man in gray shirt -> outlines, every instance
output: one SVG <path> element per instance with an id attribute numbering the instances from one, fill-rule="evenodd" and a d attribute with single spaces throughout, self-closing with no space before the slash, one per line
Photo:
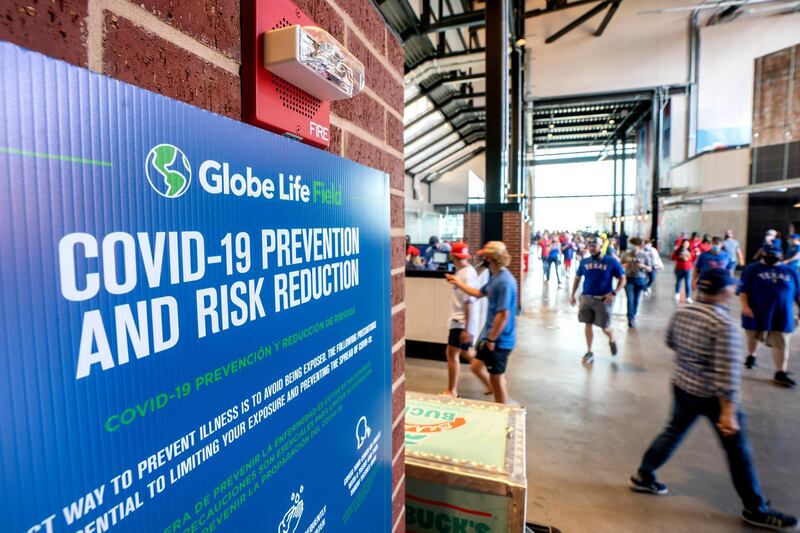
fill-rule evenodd
<path id="1" fill-rule="evenodd" d="M 627 297 L 627 316 L 629 328 L 636 328 L 636 317 L 642 293 L 647 289 L 647 283 L 648 273 L 652 271 L 653 267 L 650 257 L 643 249 L 643 242 L 641 238 L 637 237 L 633 237 L 627 243 L 631 246 L 622 256 L 622 264 L 625 270 L 625 274 L 627 281 L 625 288 Z"/>
<path id="2" fill-rule="evenodd" d="M 732 274 L 735 270 L 737 265 L 744 266 L 745 263 L 743 253 L 739 242 L 733 236 L 733 231 L 729 229 L 725 231 L 725 236 L 722 245 L 723 250 L 728 254 L 730 258 L 729 269 Z"/>
<path id="3" fill-rule="evenodd" d="M 784 514 L 772 509 L 762 494 L 760 484 L 752 459 L 749 441 L 746 434 L 744 411 L 739 407 L 742 345 L 738 327 L 730 317 L 728 306 L 738 281 L 724 268 L 715 268 L 702 273 L 698 282 L 699 293 L 697 302 L 680 307 L 673 316 L 668 327 L 666 341 L 668 346 L 676 352 L 676 367 L 673 377 L 673 416 L 665 429 L 653 442 L 645 454 L 638 470 L 630 479 L 632 491 L 660 495 L 667 494 L 667 487 L 656 480 L 656 471 L 666 463 L 699 417 L 707 417 L 716 430 L 726 454 L 733 483 L 744 507 L 741 517 L 744 521 L 759 527 L 781 531 L 795 531 L 799 521 L 793 516 Z"/>

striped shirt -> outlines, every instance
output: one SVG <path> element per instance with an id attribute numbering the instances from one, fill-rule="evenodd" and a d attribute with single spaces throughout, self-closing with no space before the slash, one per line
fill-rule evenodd
<path id="1" fill-rule="evenodd" d="M 669 347 L 677 352 L 675 373 L 673 379 L 674 384 L 689 394 L 702 397 L 720 397 L 735 403 L 739 402 L 740 376 L 742 361 L 742 343 L 739 330 L 730 316 L 726 306 L 701 302 L 697 302 L 679 308 L 674 314 L 667 329 L 666 342 Z"/>

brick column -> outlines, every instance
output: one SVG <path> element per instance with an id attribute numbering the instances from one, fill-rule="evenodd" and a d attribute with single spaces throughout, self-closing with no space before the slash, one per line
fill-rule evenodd
<path id="1" fill-rule="evenodd" d="M 503 240 L 507 248 L 512 260 L 508 268 L 517 280 L 519 289 L 522 285 L 522 273 L 523 269 L 522 262 L 522 251 L 525 249 L 523 245 L 523 214 L 518 211 L 507 211 L 503 213 Z"/>
<path id="2" fill-rule="evenodd" d="M 465 241 L 473 252 L 477 251 L 483 244 L 481 236 L 482 230 L 482 215 L 480 211 L 464 212 L 463 222 L 464 228 L 463 232 Z"/>
<path id="3" fill-rule="evenodd" d="M 56 1 L 7 0 L 0 7 L 0 38 L 19 45 L 237 120 L 241 120 L 241 0 L 197 0 L 193 1 L 149 0 L 63 0 Z M 404 532 L 404 433 L 403 416 L 405 396 L 404 362 L 405 358 L 404 234 L 403 93 L 404 55 L 402 45 L 390 30 L 370 0 L 295 0 L 296 5 L 347 47 L 366 67 L 366 89 L 355 98 L 332 103 L 330 152 L 385 172 L 390 176 L 391 210 L 391 277 L 393 399 L 393 532 Z"/>

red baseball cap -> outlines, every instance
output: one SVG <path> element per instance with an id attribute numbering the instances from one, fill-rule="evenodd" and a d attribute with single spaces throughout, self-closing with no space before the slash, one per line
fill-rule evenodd
<path id="1" fill-rule="evenodd" d="M 467 259 L 471 258 L 471 254 L 469 248 L 467 244 L 463 242 L 456 242 L 451 245 L 451 254 L 455 257 L 462 259 Z"/>

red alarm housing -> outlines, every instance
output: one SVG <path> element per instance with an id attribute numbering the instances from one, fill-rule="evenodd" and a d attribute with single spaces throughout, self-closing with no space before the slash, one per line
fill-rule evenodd
<path id="1" fill-rule="evenodd" d="M 242 7 L 243 48 L 242 53 L 243 108 L 244 120 L 251 124 L 301 141 L 322 148 L 328 148 L 330 141 L 330 103 L 319 99 L 266 69 L 263 63 L 263 36 L 264 32 L 296 25 L 307 26 L 318 26 L 314 21 L 288 0 L 245 0 Z"/>

